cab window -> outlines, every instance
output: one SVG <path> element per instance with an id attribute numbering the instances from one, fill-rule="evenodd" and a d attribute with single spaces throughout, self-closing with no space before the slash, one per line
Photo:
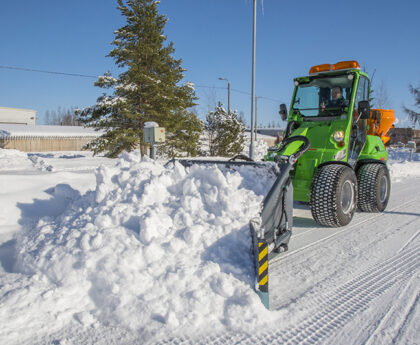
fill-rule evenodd
<path id="1" fill-rule="evenodd" d="M 369 100 L 368 93 L 369 82 L 367 78 L 363 76 L 360 76 L 359 81 L 358 87 L 356 93 L 355 109 L 357 109 L 359 101 L 365 100 Z"/>

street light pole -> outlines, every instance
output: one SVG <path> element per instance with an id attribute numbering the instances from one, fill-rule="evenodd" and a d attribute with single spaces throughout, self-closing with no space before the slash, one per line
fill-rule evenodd
<path id="1" fill-rule="evenodd" d="M 222 80 L 223 80 L 227 81 L 228 91 L 228 114 L 230 114 L 230 84 L 229 80 L 225 78 L 220 77 L 217 79 Z"/>
<path id="2" fill-rule="evenodd" d="M 254 104 L 255 98 L 255 76 L 256 42 L 256 16 L 257 4 L 257 0 L 253 0 L 253 19 L 252 54 L 252 85 L 251 108 L 251 136 L 250 153 L 249 155 L 251 159 L 254 159 L 254 139 L 253 135 L 254 131 L 254 114 L 255 108 Z"/>
<path id="3" fill-rule="evenodd" d="M 262 97 L 261 96 L 257 96 L 256 98 L 255 96 L 255 141 L 257 140 L 258 126 L 258 99 Z"/>

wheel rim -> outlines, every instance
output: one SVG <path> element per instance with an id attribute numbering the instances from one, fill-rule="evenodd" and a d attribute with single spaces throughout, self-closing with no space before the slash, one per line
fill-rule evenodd
<path id="1" fill-rule="evenodd" d="M 382 176 L 382 177 L 380 180 L 380 199 L 381 203 L 384 203 L 387 197 L 388 191 L 388 183 L 387 178 L 386 176 Z"/>
<path id="2" fill-rule="evenodd" d="M 352 210 L 354 202 L 354 189 L 352 184 L 351 181 L 347 180 L 348 181 L 345 181 L 342 187 L 340 201 L 341 203 L 341 207 L 344 214 L 348 214 Z"/>

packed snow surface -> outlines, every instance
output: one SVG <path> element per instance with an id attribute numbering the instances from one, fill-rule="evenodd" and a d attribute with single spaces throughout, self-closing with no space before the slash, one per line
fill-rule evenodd
<path id="1" fill-rule="evenodd" d="M 0 338 L 6 344 L 141 343 L 197 343 L 202 334 L 201 343 L 250 343 L 269 344 L 281 342 L 308 343 L 382 343 L 399 339 L 404 343 L 414 343 L 419 334 L 414 326 L 419 319 L 419 279 L 418 252 L 420 224 L 416 195 L 410 193 L 420 182 L 419 154 L 414 154 L 414 162 L 407 162 L 406 151 L 391 153 L 390 168 L 395 198 L 388 208 L 389 215 L 358 214 L 348 229 L 318 229 L 307 215 L 307 207 L 296 205 L 295 229 L 288 254 L 280 256 L 282 265 L 273 266 L 273 310 L 267 312 L 254 291 L 254 277 L 248 221 L 258 213 L 263 198 L 275 179 L 271 169 L 249 169 L 245 167 L 232 170 L 214 165 L 185 168 L 178 163 L 169 163 L 142 158 L 136 153 L 123 153 L 116 161 L 82 152 L 29 154 L 0 148 Z M 314 247 L 317 242 L 336 240 L 331 246 Z M 382 223 L 377 220 L 369 224 L 369 219 L 382 216 Z M 366 329 L 363 334 L 354 324 Z M 379 303 L 375 296 L 387 302 Z"/>

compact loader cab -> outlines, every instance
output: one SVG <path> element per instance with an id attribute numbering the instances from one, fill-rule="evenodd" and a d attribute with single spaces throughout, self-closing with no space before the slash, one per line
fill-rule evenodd
<path id="1" fill-rule="evenodd" d="M 361 71 L 357 61 L 344 61 L 332 65 L 328 64 L 318 65 L 311 68 L 308 76 L 293 79 L 295 86 L 289 114 L 285 105 L 281 105 L 280 112 L 283 119 L 288 121 L 285 137 L 298 135 L 308 138 L 311 144 L 309 150 L 300 158 L 291 174 L 294 190 L 294 200 L 309 202 L 313 217 L 319 224 L 327 226 L 343 226 L 351 221 L 357 206 L 364 212 L 382 212 L 386 207 L 390 193 L 390 179 L 386 164 L 387 154 L 383 141 L 386 136 L 382 131 L 380 136 L 372 127 L 378 124 L 380 110 L 371 111 L 369 103 L 369 93 L 370 83 L 368 75 Z M 269 152 L 265 160 L 274 160 L 277 155 L 287 155 L 297 149 L 292 143 L 282 152 Z"/>

